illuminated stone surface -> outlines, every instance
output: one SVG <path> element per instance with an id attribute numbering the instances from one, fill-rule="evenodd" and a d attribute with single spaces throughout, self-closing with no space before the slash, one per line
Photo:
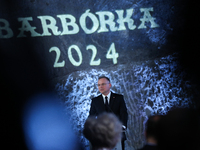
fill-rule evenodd
<path id="1" fill-rule="evenodd" d="M 165 114 L 172 106 L 182 106 L 186 107 L 191 103 L 192 93 L 188 92 L 192 89 L 189 81 L 185 81 L 185 73 L 179 69 L 178 62 L 176 59 L 176 53 L 153 61 L 147 61 L 139 65 L 132 65 L 128 68 L 126 68 L 122 65 L 111 70 L 108 68 L 107 70 L 99 69 L 101 70 L 93 69 L 91 70 L 74 72 L 57 83 L 56 89 L 63 100 L 65 104 L 67 112 L 71 112 L 71 120 L 74 125 L 74 129 L 81 138 L 81 139 L 86 146 L 88 146 L 88 142 L 84 138 L 81 132 L 83 128 L 84 123 L 89 113 L 91 98 L 96 96 L 99 94 L 98 89 L 96 84 L 99 76 L 104 75 L 108 76 L 111 80 L 113 92 L 120 93 L 124 95 L 125 100 L 128 110 L 129 117 L 128 124 L 127 137 L 128 139 L 126 143 L 128 150 L 136 149 L 141 146 L 144 142 L 144 125 L 149 115 L 152 115 L 157 113 L 161 114 Z"/>

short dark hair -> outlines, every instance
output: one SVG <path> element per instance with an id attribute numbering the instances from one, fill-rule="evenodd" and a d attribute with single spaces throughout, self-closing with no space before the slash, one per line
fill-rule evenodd
<path id="1" fill-rule="evenodd" d="M 101 76 L 97 79 L 99 80 L 103 78 L 107 79 L 110 83 L 110 79 L 108 77 L 104 76 Z"/>
<path id="2" fill-rule="evenodd" d="M 190 108 L 172 108 L 164 117 L 160 119 L 159 123 L 158 142 L 158 148 L 163 150 L 167 150 L 172 149 L 170 150 L 175 150 L 179 149 L 186 150 L 190 149 L 191 150 L 195 150 L 199 149 L 199 145 L 200 137 L 199 135 L 200 131 L 199 118 L 197 110 Z"/>
<path id="3" fill-rule="evenodd" d="M 114 148 L 118 141 L 119 142 L 121 138 L 122 129 L 122 125 L 120 121 L 117 117 L 117 116 L 112 113 L 103 113 L 96 118 L 94 116 L 88 117 L 84 125 L 83 134 L 91 143 L 93 148 L 95 149 L 98 148 L 104 148 L 102 147 L 109 148 Z"/>
<path id="4" fill-rule="evenodd" d="M 157 139 L 157 131 L 158 123 L 159 119 L 163 116 L 161 115 L 152 115 L 154 116 L 150 116 L 147 121 L 146 124 L 146 137 L 148 138 L 149 137 L 153 137 Z"/>

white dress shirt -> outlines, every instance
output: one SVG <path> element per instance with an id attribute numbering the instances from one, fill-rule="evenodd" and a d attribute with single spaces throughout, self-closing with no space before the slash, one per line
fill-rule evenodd
<path id="1" fill-rule="evenodd" d="M 111 92 L 107 95 L 108 99 L 108 105 L 110 101 L 110 98 Z M 106 98 L 106 96 L 102 94 L 104 102 L 105 105 L 106 102 L 105 96 Z"/>

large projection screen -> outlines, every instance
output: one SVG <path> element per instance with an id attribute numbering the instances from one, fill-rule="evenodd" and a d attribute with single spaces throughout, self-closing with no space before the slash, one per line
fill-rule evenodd
<path id="1" fill-rule="evenodd" d="M 112 86 L 111 91 L 118 93 L 123 94 L 128 111 L 128 128 L 126 133 L 127 137 L 125 144 L 127 150 L 137 149 L 143 146 L 145 142 L 144 131 L 144 125 L 150 115 L 157 114 L 165 114 L 171 107 L 176 106 L 186 107 L 197 105 L 193 97 L 198 97 L 198 82 L 195 75 L 198 71 L 198 58 L 194 50 L 194 46 L 191 41 L 197 32 L 193 33 L 195 26 L 195 17 L 190 15 L 194 15 L 196 6 L 194 6 L 193 12 L 190 13 L 190 3 L 186 1 L 174 0 L 123 0 L 119 1 L 107 0 L 92 1 L 90 0 L 58 0 L 31 0 L 29 1 L 22 0 L 13 2 L 7 1 L 0 1 L 0 37 L 1 59 L 3 66 L 2 72 L 9 80 L 9 84 L 13 83 L 14 89 L 19 90 L 28 97 L 33 94 L 29 91 L 37 92 L 39 86 L 43 87 L 43 82 L 48 83 L 56 92 L 59 96 L 61 102 L 64 106 L 66 113 L 70 115 L 70 121 L 73 125 L 73 129 L 86 149 L 89 149 L 89 143 L 83 136 L 82 131 L 84 123 L 88 116 L 90 107 L 91 99 L 99 94 L 97 85 L 98 77 L 102 75 L 108 76 L 111 80 Z M 40 81 L 36 80 L 41 77 Z"/>

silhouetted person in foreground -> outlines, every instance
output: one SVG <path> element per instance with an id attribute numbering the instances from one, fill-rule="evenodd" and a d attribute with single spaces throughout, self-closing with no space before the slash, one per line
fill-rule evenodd
<path id="1" fill-rule="evenodd" d="M 120 140 L 121 140 L 122 129 L 122 125 L 118 118 L 113 114 L 111 113 L 103 113 L 96 118 L 92 116 L 87 119 L 84 125 L 83 135 L 89 140 L 92 146 L 92 150 L 110 150 L 115 147 L 118 142 L 120 145 L 119 147 L 121 148 L 121 144 Z"/>
<path id="2" fill-rule="evenodd" d="M 200 149 L 199 144 L 200 144 L 199 133 L 199 126 L 200 128 L 199 121 L 199 117 L 197 111 L 192 109 L 186 108 L 175 108 L 177 109 L 173 109 L 160 119 L 159 123 L 158 134 L 158 149 L 161 150 L 198 150 Z"/>
<path id="3" fill-rule="evenodd" d="M 157 148 L 157 128 L 159 120 L 162 116 L 160 115 L 153 115 L 155 116 L 150 116 L 147 121 L 146 124 L 145 134 L 146 140 L 146 144 L 140 149 L 138 150 L 156 150 Z"/>

